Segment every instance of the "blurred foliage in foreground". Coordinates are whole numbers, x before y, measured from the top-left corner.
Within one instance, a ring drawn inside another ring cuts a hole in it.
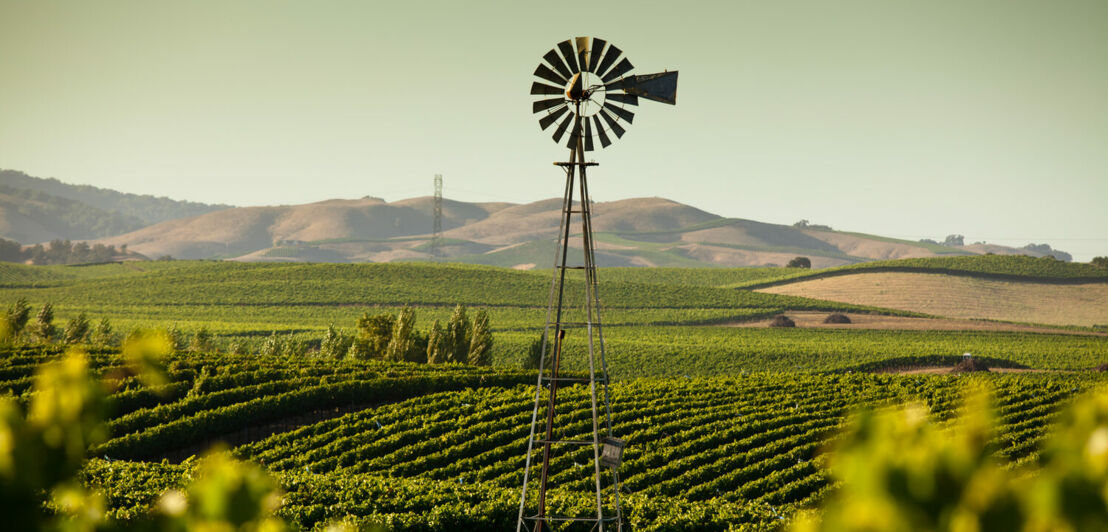
[[[91,377],[85,355],[73,349],[59,361],[44,364],[35,375],[34,392],[25,412],[12,398],[0,397],[0,512],[10,530],[114,530],[122,527],[105,519],[105,504],[102,496],[81,486],[75,479],[89,446],[103,441],[107,434],[104,412],[104,397],[113,378],[101,382]],[[281,497],[273,480],[257,467],[235,461],[222,452],[215,452],[203,459],[194,478],[183,491],[171,490],[162,495],[154,512],[144,521],[127,524],[128,529],[175,531],[180,530],[227,530],[272,531],[285,529],[283,522],[272,517]],[[157,359],[168,352],[168,340],[158,333],[138,334],[124,346],[125,356],[130,362],[126,370],[155,381],[159,379]]]
[[[986,391],[968,391],[961,415],[949,426],[934,424],[923,405],[910,405],[880,412],[867,411],[860,414],[839,441],[828,459],[833,477],[840,482],[838,491],[826,501],[822,510],[800,516],[793,524],[793,532],[839,531],[942,531],[965,532],[998,531],[1063,531],[1108,530],[1108,391],[1102,389],[1076,399],[1047,439],[1037,464],[1006,465],[997,460],[988,445],[994,423]]]

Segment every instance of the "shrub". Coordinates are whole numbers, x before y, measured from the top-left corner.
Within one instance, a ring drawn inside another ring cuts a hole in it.
[[[951,373],[987,372],[991,371],[986,365],[976,358],[970,357],[963,357],[963,359],[951,369]]]
[[[786,267],[791,268],[798,268],[811,269],[811,262],[809,258],[801,256],[798,256],[789,261]]]
[[[851,319],[845,314],[841,313],[832,313],[825,318],[824,323],[829,324],[847,324],[852,323]]]
[[[795,322],[787,316],[782,314],[773,317],[769,324],[769,327],[791,328],[796,326]]]

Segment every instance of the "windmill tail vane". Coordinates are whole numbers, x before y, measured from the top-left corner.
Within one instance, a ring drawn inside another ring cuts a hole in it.
[[[569,161],[553,163],[564,170],[566,179],[538,371],[516,531],[570,530],[579,525],[591,530],[623,530],[618,471],[627,442],[613,434],[609,389],[609,369],[607,364],[592,225],[592,204],[587,187],[587,169],[598,164],[585,161],[585,152],[605,148],[624,135],[640,98],[672,105],[676,103],[677,70],[643,75],[630,74],[634,67],[619,48],[600,38],[580,37],[559,43],[546,54],[535,70],[530,93],[538,98],[531,105],[543,131],[553,128],[552,139],[560,145],[568,132]],[[557,508],[548,508],[548,491],[556,486],[571,489],[592,484],[595,496],[595,513],[560,515]],[[591,430],[583,433],[564,417],[571,414],[572,403],[566,405],[566,395],[586,394],[591,410]],[[569,263],[571,226],[578,222],[582,263]],[[580,293],[581,283],[567,285],[566,271],[583,270],[584,294]],[[560,368],[568,361],[572,367],[587,368],[587,373],[564,374]],[[582,467],[580,462],[591,462],[591,468]]]

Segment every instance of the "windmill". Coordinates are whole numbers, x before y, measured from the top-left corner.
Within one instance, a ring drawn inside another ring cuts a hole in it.
[[[545,55],[535,71],[530,93],[539,98],[532,105],[542,130],[554,127],[552,138],[557,144],[567,137],[569,161],[553,163],[564,169],[566,178],[546,322],[542,338],[538,375],[516,532],[543,530],[574,523],[591,524],[593,529],[622,530],[618,469],[625,442],[613,436],[604,338],[600,320],[600,306],[586,169],[598,163],[585,161],[585,152],[610,146],[613,134],[617,139],[624,135],[635,114],[628,107],[637,105],[640,98],[671,104],[676,104],[677,71],[632,76],[632,65],[619,48],[599,38],[579,37],[559,43]],[[570,433],[571,427],[556,427],[559,384],[588,383],[591,402],[591,431],[586,435]],[[595,488],[596,514],[587,516],[554,515],[547,510],[547,496],[552,482],[572,487],[592,484]],[[561,363],[575,353],[587,359],[588,377],[560,374]],[[582,264],[567,264],[574,215],[579,215]],[[584,276],[584,294],[567,292],[566,272],[580,269]],[[537,495],[534,502],[528,500],[529,484],[536,483]],[[542,460],[535,480],[532,476],[533,461]],[[579,460],[591,462],[591,468],[584,467]],[[561,453],[562,460],[555,462],[556,454]]]

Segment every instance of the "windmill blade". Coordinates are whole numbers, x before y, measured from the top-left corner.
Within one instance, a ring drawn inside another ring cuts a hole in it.
[[[621,89],[629,94],[655,101],[673,105],[676,103],[676,95],[678,75],[676,71],[651,74],[631,76],[605,86],[608,90]]]
[[[555,49],[552,49],[542,57],[567,80],[572,74],[563,61]]]
[[[633,69],[633,66],[627,58],[623,58],[612,70],[602,77],[602,81],[606,83]]]
[[[595,126],[602,148],[605,148],[611,144],[611,142],[606,133],[600,120],[599,116],[595,115],[592,118],[593,122],[595,122]]]
[[[574,50],[571,41],[567,40],[557,45],[561,52],[561,53],[570,69],[571,73],[577,73],[579,70],[575,56]]]
[[[537,101],[533,102],[533,113],[537,113],[566,103],[564,97],[561,98],[556,98]]]
[[[605,111],[606,110],[611,112],[628,123],[632,123],[634,114],[627,110],[616,106],[606,101],[603,107]]]
[[[592,131],[591,122],[586,118],[584,121],[584,151],[593,151],[594,149],[592,137]]]
[[[530,95],[561,95],[565,92],[564,88],[552,86],[537,82],[533,82],[530,91]]]
[[[556,129],[552,137],[555,142],[560,142],[574,115],[569,115],[562,121]]]
[[[617,60],[621,53],[620,49],[614,45],[609,45],[602,60],[598,66],[594,73],[601,77],[613,63]]]
[[[628,105],[638,105],[638,97],[634,95],[619,93],[605,93],[605,99],[614,101]],[[536,94],[533,91],[532,94]]]
[[[588,67],[587,71],[594,74],[599,63],[602,54],[607,43],[605,40],[597,38],[592,38],[593,45],[589,57]]]
[[[587,66],[590,54],[590,37],[576,37],[577,58],[579,67],[581,71],[587,71]]]
[[[574,125],[568,142],[566,146],[572,149],[576,148],[579,137],[580,139],[581,129],[581,119],[580,115],[575,115]]]
[[[544,64],[540,63],[536,69],[534,75],[543,79],[559,85],[564,85],[568,80],[568,76],[564,77],[552,70]]]
[[[541,129],[544,130],[554,123],[555,121],[569,110],[568,106],[564,106],[550,113],[541,119],[540,118],[539,124]]]
[[[616,134],[617,138],[621,138],[625,131],[605,110],[601,109],[598,114],[603,117],[603,118],[608,125],[611,130]]]

